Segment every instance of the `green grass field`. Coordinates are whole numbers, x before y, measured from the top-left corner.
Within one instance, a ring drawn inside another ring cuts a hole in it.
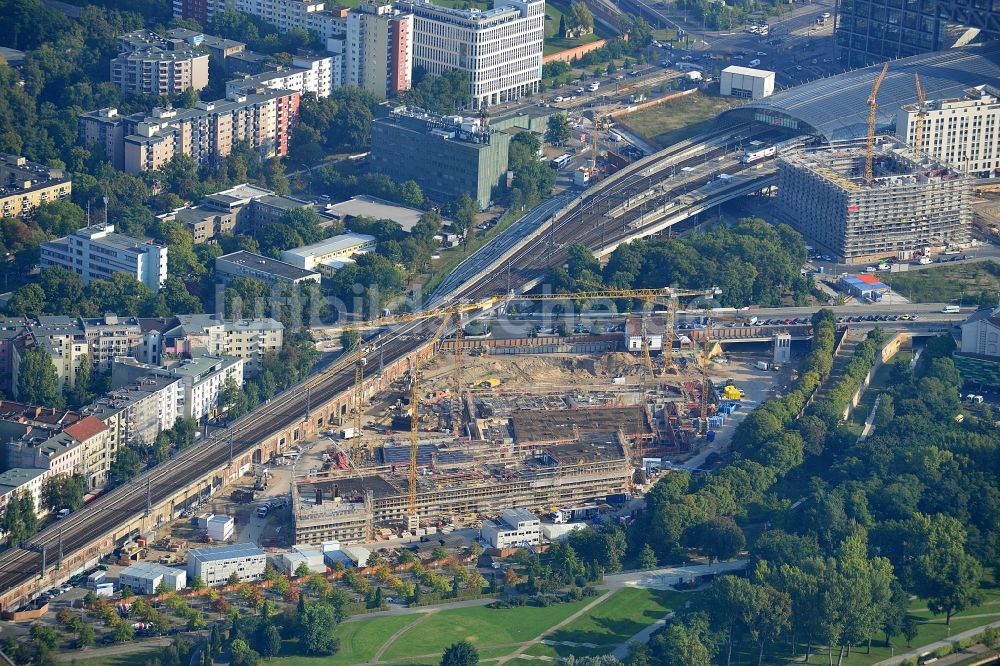
[[[162,647],[153,646],[146,648],[140,648],[132,652],[107,656],[86,658],[87,651],[73,653],[83,655],[81,658],[73,658],[60,661],[77,666],[142,666],[148,661],[158,656]]]
[[[668,146],[672,144],[708,131],[716,116],[741,102],[731,98],[713,97],[696,93],[622,117],[618,120],[648,140],[662,146]]]
[[[561,19],[564,13],[569,11],[568,3],[549,1],[545,5],[545,22],[544,26],[545,38],[543,55],[546,55],[596,41],[603,38],[614,36],[603,24],[595,21],[595,32],[575,39],[564,39],[557,36]]]
[[[373,657],[381,645],[392,636],[395,632],[418,619],[421,615],[403,615],[382,617],[341,624],[336,630],[336,634],[340,641],[340,647],[336,654],[322,658],[307,658],[298,654],[298,647],[294,641],[285,643],[281,656],[270,662],[289,666],[307,661],[318,666],[345,666],[367,662]]]
[[[461,640],[467,640],[481,650],[499,646],[521,643],[533,639],[550,627],[560,622],[593,601],[593,599],[586,599],[576,602],[555,605],[546,608],[530,606],[508,609],[491,609],[484,606],[468,607],[441,611],[402,634],[383,656],[384,660],[402,659],[412,655],[440,654],[448,645]]]
[[[552,640],[593,643],[600,645],[614,646],[625,641],[652,623],[660,619],[683,602],[684,595],[678,592],[629,588],[619,590],[589,612],[547,637]]]
[[[995,260],[949,266],[937,266],[930,268],[899,273],[881,274],[878,278],[890,286],[898,293],[916,303],[952,302],[972,305],[983,302],[990,305],[996,305],[997,292],[1000,287],[1000,265]]]

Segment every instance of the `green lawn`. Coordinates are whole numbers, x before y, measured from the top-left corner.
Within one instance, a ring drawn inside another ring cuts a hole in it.
[[[545,5],[545,22],[544,26],[545,40],[543,55],[546,55],[596,41],[603,38],[614,36],[603,24],[595,21],[595,32],[576,39],[564,39],[557,36],[561,19],[564,13],[569,12],[567,4],[550,0]]]
[[[404,633],[383,655],[384,660],[401,659],[413,655],[441,653],[449,645],[457,641],[466,640],[472,643],[480,650],[501,645],[521,643],[532,639],[593,601],[593,599],[585,599],[577,602],[559,604],[545,608],[530,606],[507,609],[491,609],[484,606],[467,607],[441,611]]]
[[[701,93],[695,93],[622,117],[619,121],[648,140],[664,147],[708,131],[719,114],[740,103],[732,98],[727,98],[708,96]]]
[[[892,287],[896,291],[916,303],[952,302],[971,306],[978,302],[990,305],[996,305],[997,292],[1000,287],[1000,265],[995,260],[968,264],[935,267],[898,273],[880,274],[879,279]]]
[[[568,641],[582,643],[592,643],[604,646],[613,646],[624,642],[647,626],[660,619],[687,599],[684,594],[676,592],[633,588],[625,588],[617,591],[603,602],[584,615],[546,637],[555,641]]]
[[[140,649],[129,653],[112,655],[100,657],[72,659],[71,661],[66,661],[67,664],[71,663],[77,666],[143,666],[148,661],[158,656],[162,647],[151,647],[147,649]],[[85,656],[86,652],[77,652]]]
[[[401,615],[375,618],[341,624],[335,632],[340,641],[340,647],[337,653],[329,657],[317,658],[307,658],[297,654],[297,646],[295,642],[286,642],[283,656],[273,659],[270,663],[289,666],[293,664],[308,663],[318,666],[345,666],[367,662],[372,658],[378,649],[390,636],[403,627],[421,617],[420,615]]]

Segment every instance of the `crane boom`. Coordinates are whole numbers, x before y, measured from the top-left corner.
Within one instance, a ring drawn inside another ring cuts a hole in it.
[[[919,74],[914,73],[916,91],[918,103],[916,124],[914,142],[914,148],[917,153],[922,151],[924,121],[926,110],[926,97],[920,79]]]
[[[877,94],[887,74],[888,66],[887,62],[874,81],[871,93],[867,100],[869,111],[865,160],[864,184],[871,185],[873,178],[873,153],[874,147],[876,114],[878,106],[877,103]]]

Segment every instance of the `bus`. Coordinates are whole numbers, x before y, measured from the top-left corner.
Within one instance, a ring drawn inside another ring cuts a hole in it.
[[[550,166],[556,169],[561,169],[565,167],[571,161],[572,157],[570,154],[564,154],[554,159],[550,162]]]
[[[941,312],[947,314],[955,314],[960,312],[960,307],[957,305],[946,305],[942,308]]]

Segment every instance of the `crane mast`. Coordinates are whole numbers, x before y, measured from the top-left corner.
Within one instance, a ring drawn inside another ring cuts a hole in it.
[[[881,71],[874,81],[871,93],[867,99],[867,103],[869,110],[865,159],[864,183],[870,186],[873,181],[873,165],[876,113],[878,108],[877,101],[877,94],[887,74],[888,66],[887,62]]]

